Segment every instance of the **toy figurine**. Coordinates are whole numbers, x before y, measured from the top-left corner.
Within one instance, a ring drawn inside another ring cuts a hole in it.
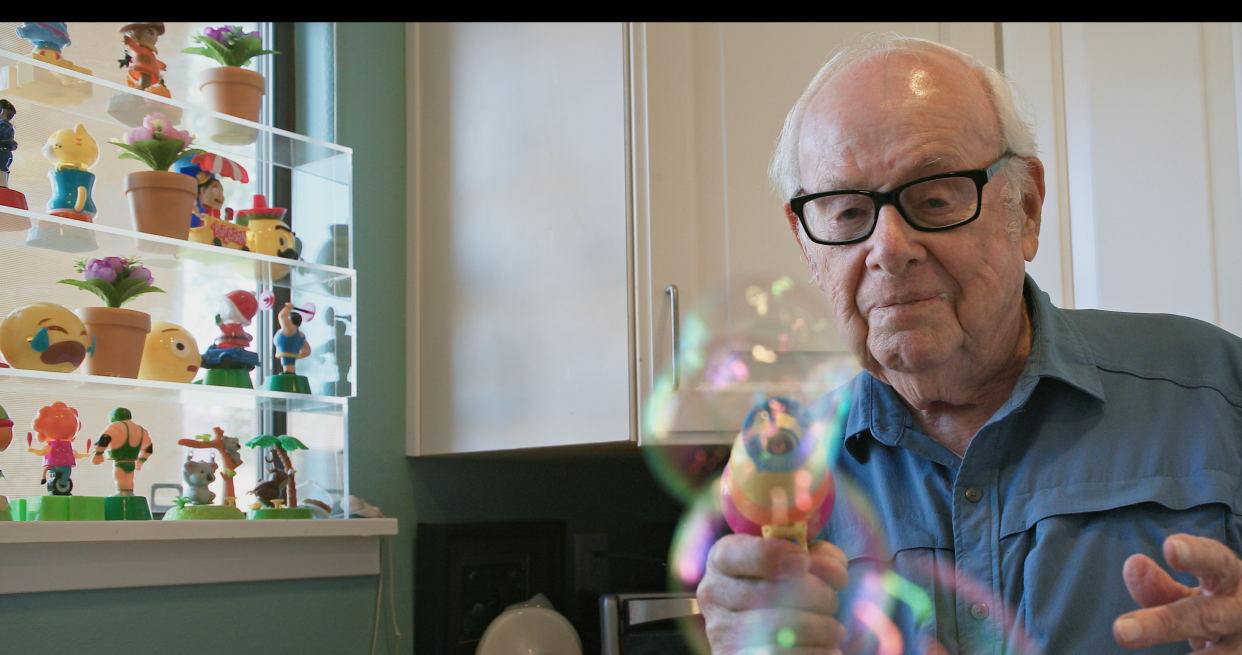
[[[248,227],[232,223],[232,210],[224,211],[225,195],[220,177],[234,179],[244,184],[249,182],[248,172],[239,164],[226,158],[210,153],[202,153],[181,158],[174,165],[176,171],[195,178],[198,188],[196,208],[192,216],[192,224],[189,241],[249,251],[247,244]]]
[[[126,69],[126,84],[131,88],[165,98],[172,98],[165,84],[163,75],[166,65],[157,58],[158,52],[156,45],[158,38],[164,34],[165,28],[163,22],[146,22],[142,23],[127,23],[119,29],[126,50],[124,58],[118,60],[121,68]],[[158,112],[169,118],[174,125],[181,120],[182,111],[179,107],[129,93],[118,93],[109,96],[106,105],[106,112],[129,127],[138,127],[148,115]]]
[[[63,402],[58,401],[40,409],[33,425],[38,441],[49,444],[41,449],[33,448],[33,436],[28,434],[28,453],[44,456],[44,464],[42,484],[46,484],[48,492],[57,496],[72,496],[73,483],[71,479],[72,468],[76,465],[76,460],[89,456],[90,440],[86,445],[86,452],[78,453],[73,450],[72,444],[81,428],[81,423],[76,410],[68,406]],[[52,475],[50,482],[48,478],[49,471]]]
[[[91,223],[96,213],[96,206],[91,197],[96,176],[88,170],[97,162],[99,155],[97,143],[86,131],[81,123],[72,129],[63,129],[52,133],[41,152],[55,166],[47,172],[52,192],[45,209],[51,215]],[[97,249],[97,243],[93,232],[86,230],[41,221],[28,235],[26,244],[69,252],[82,252]]]
[[[195,461],[190,454],[184,464],[183,483],[183,495],[190,499],[190,503],[197,505],[211,505],[217,495],[209,489],[208,485],[215,481],[215,473],[218,469],[218,465],[213,461]]]
[[[15,136],[15,131],[12,120],[16,113],[15,107],[7,99],[0,99],[0,205],[26,210],[28,206],[24,194],[8,187],[9,177],[14,152],[18,146]],[[0,215],[0,231],[12,231],[28,229],[31,223],[27,217],[4,213]]]
[[[254,338],[244,331],[244,327],[249,326],[259,307],[258,300],[253,292],[238,290],[224,295],[216,322],[222,332],[203,356],[201,367],[208,370],[204,384],[219,386],[229,386],[241,388],[253,388],[248,373],[260,364],[257,354],[247,349]]]
[[[42,23],[28,22],[19,24],[16,30],[17,36],[33,43],[33,51],[29,54],[30,58],[50,67],[50,69],[20,61],[11,66],[0,67],[0,90],[53,107],[64,107],[78,104],[92,95],[92,84],[87,80],[65,74],[61,71],[70,70],[85,76],[92,75],[90,70],[74,64],[63,56],[62,50],[71,44],[65,22]]]
[[[274,347],[283,372],[269,376],[265,381],[265,389],[298,393],[311,393],[308,378],[296,374],[296,361],[311,355],[311,348],[304,333],[300,329],[305,314],[309,320],[314,318],[314,306],[310,304],[302,308],[295,308],[292,303],[286,302],[278,314],[280,329],[274,336]]]
[[[96,342],[89,336],[83,323],[77,316],[62,306],[51,303],[39,302],[17,308],[0,323],[0,352],[14,368],[64,373],[70,373],[77,369],[88,356],[93,356]]]
[[[253,208],[236,212],[236,221],[249,227],[248,244],[251,251],[267,255],[291,259],[299,259],[300,251],[295,240],[295,236],[284,219],[288,209],[277,207],[268,207],[265,198],[262,194],[256,194],[253,199]]]
[[[808,548],[808,536],[816,536],[831,515],[835,489],[829,466],[827,443],[812,433],[805,433],[797,417],[801,408],[792,401],[778,398],[765,401],[751,410],[733,446],[729,461],[721,478],[720,497],[724,517],[734,532],[787,539],[804,548]]]
[[[96,176],[88,171],[98,161],[99,153],[97,142],[87,133],[83,125],[79,124],[72,129],[63,129],[53,133],[41,152],[54,166],[48,175],[52,188],[52,195],[47,204],[47,214],[91,222],[96,212],[96,207],[91,196]]]
[[[163,22],[145,22],[141,23],[127,23],[120,28],[127,51],[126,56],[120,61],[121,67],[129,69],[126,81],[129,87],[168,98],[172,97],[164,84],[163,75],[166,65],[157,59],[158,52],[156,45],[159,36],[164,34],[165,28]]]
[[[193,439],[180,439],[178,444],[186,447],[200,449],[215,449],[220,455],[223,466],[222,474],[224,478],[224,505],[236,506],[235,488],[233,479],[237,468],[241,467],[240,443],[238,439],[226,436],[221,427],[216,427],[212,429],[213,435],[200,435]]]
[[[277,437],[270,435],[262,435],[247,442],[246,446],[252,448],[273,448],[272,452],[264,458],[265,466],[269,472],[264,482],[250,492],[260,499],[259,507],[252,506],[251,518],[258,519],[276,518],[281,519],[312,518],[312,511],[298,506],[295,473],[288,451],[308,449],[305,445],[297,439],[288,435]],[[288,500],[288,507],[282,506],[277,499],[283,487]],[[284,471],[278,471],[275,466],[278,459]],[[287,475],[288,480],[281,480],[281,473]]]
[[[105,519],[110,520],[150,520],[151,516],[145,497],[134,495],[134,472],[141,469],[143,465],[153,453],[153,443],[147,430],[133,421],[131,412],[124,408],[117,408],[109,416],[110,423],[100,436],[96,444],[92,463],[96,465],[103,463],[105,449],[114,466],[114,478],[117,492],[105,500]]]
[[[191,334],[179,325],[161,321],[152,322],[151,331],[146,335],[138,379],[190,383],[196,375],[202,362],[197,342]]]

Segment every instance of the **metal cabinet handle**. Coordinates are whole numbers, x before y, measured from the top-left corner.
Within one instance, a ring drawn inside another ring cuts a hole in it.
[[[671,316],[671,322],[673,375],[672,390],[677,392],[679,385],[679,310],[678,290],[675,284],[671,284],[666,287],[665,292],[670,296]]]

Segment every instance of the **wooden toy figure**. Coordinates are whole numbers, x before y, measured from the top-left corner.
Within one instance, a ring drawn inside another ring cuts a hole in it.
[[[302,308],[296,308],[291,302],[286,302],[278,314],[278,320],[281,327],[274,337],[274,347],[282,368],[282,373],[270,376],[265,380],[265,387],[270,390],[300,393],[311,393],[307,377],[296,375],[296,361],[311,355],[311,348],[304,333],[300,329],[304,315],[314,318],[314,306],[310,304]]]
[[[28,206],[24,194],[18,191],[8,188],[9,176],[14,152],[18,146],[15,136],[15,131],[12,120],[16,113],[15,107],[6,99],[0,99],[0,205],[27,210]],[[31,225],[27,218],[11,214],[0,214],[0,231],[12,231],[28,229]]]
[[[814,432],[805,432],[798,418],[801,409],[796,402],[773,397],[751,409],[734,444],[720,483],[721,508],[727,522],[735,533],[787,539],[804,548],[808,548],[808,537],[814,537],[830,517],[835,495],[835,488],[828,461],[828,444]]]
[[[89,456],[90,440],[86,445],[86,452],[76,453],[73,449],[72,444],[81,428],[81,423],[76,409],[69,407],[63,402],[58,401],[40,409],[32,425],[39,442],[48,444],[40,449],[33,448],[33,435],[28,434],[28,453],[44,456],[44,464],[42,484],[46,484],[49,492],[56,496],[71,496],[73,485],[71,478],[72,469],[76,464],[76,460]],[[52,473],[52,478],[48,479],[48,472]]]

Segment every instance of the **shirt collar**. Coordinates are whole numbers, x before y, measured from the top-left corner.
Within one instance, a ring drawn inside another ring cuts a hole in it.
[[[1042,378],[1056,379],[1104,403],[1105,396],[1095,361],[1081,334],[1063,311],[1053,306],[1048,295],[1027,274],[1024,285],[1024,293],[1033,326],[1031,352],[1010,399],[998,410],[989,423],[999,420],[1023,406]],[[890,446],[896,445],[906,427],[915,427],[913,418],[892,387],[863,371],[850,385],[850,409],[844,432],[846,450],[861,463],[865,458],[860,438],[869,432],[877,441]]]

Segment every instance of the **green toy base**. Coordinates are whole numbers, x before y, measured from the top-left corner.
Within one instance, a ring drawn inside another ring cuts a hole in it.
[[[13,520],[10,511],[10,505],[6,496],[0,495],[0,522]]]
[[[25,521],[105,521],[105,498],[84,496],[40,496],[14,500],[10,508],[12,520]]]
[[[264,386],[266,390],[296,393],[311,394],[310,386],[307,377],[294,374],[281,373],[269,376],[265,380]]]
[[[270,519],[309,519],[313,518],[310,510],[303,508],[264,508],[256,510],[249,511],[249,519],[257,520]]]
[[[208,369],[206,373],[204,384],[212,386],[220,386],[249,389],[253,389],[249,371],[244,369]]]
[[[234,506],[204,505],[187,505],[183,507],[176,507],[170,510],[164,515],[163,520],[240,520],[246,518],[244,513]]]
[[[105,519],[110,521],[117,520],[151,520],[152,518],[146,498],[139,496],[112,496],[104,499]]]

